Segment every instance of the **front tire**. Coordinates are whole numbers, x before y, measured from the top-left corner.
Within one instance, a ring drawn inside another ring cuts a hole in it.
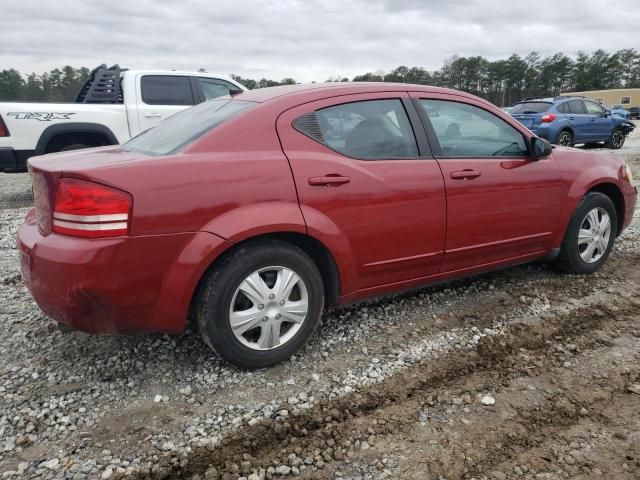
[[[290,244],[275,240],[261,240],[248,243],[227,255],[207,272],[197,295],[195,313],[203,340],[226,361],[241,368],[250,369],[265,368],[286,360],[305,344],[319,324],[324,304],[324,289],[321,275],[311,258],[302,250]]]
[[[574,145],[574,140],[573,136],[571,132],[567,130],[563,130],[559,133],[556,144],[567,147],[573,147]]]
[[[607,143],[607,147],[611,149],[620,149],[624,145],[626,137],[625,133],[620,129],[615,129],[612,133],[610,138]]]
[[[611,198],[599,192],[590,192],[582,199],[571,218],[563,242],[557,262],[558,266],[565,271],[572,273],[586,274],[596,272],[607,259],[612,249],[617,232],[617,213]]]

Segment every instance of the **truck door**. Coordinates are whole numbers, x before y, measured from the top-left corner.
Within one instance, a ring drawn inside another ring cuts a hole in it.
[[[178,112],[195,104],[196,98],[192,84],[191,76],[185,75],[140,74],[137,79],[137,88],[139,131],[132,131],[132,136],[155,126],[165,119]]]

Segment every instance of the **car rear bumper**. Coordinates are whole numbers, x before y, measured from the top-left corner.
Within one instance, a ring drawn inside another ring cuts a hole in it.
[[[625,214],[623,222],[622,229],[623,230],[631,223],[634,215],[637,200],[638,192],[637,187],[632,187],[623,191],[624,200],[625,204]]]
[[[57,321],[78,330],[90,333],[115,334],[137,331],[155,331],[178,333],[184,330],[193,293],[210,260],[230,245],[227,241],[207,232],[104,239],[84,239],[55,234],[43,236],[35,222],[35,216],[32,210],[17,234],[23,280],[43,312]]]
[[[5,170],[26,170],[27,166],[27,160],[34,154],[34,150],[15,150],[12,148],[4,147],[0,147],[0,171]]]

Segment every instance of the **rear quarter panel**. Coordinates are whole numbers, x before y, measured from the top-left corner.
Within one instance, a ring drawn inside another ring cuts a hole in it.
[[[128,162],[124,169],[117,159],[102,167],[85,170],[81,168],[65,171],[65,175],[91,179],[125,190],[133,195],[132,235],[148,235],[203,231],[213,233],[234,243],[258,234],[276,231],[306,232],[304,221],[298,205],[296,192],[288,162],[281,149],[275,130],[275,119],[268,115],[260,120],[254,113],[250,121],[241,117],[220,126],[199,139],[182,153],[166,157],[153,157],[121,151],[113,153]]]

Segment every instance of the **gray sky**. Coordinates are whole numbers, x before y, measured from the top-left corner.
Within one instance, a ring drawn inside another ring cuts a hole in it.
[[[480,55],[493,59],[536,51],[546,54],[562,51],[572,56],[579,50],[590,52],[599,48],[609,51],[640,46],[640,0],[440,0],[168,0],[118,0],[111,2],[87,0],[0,0],[2,27],[0,34],[0,69],[13,67],[23,72],[41,72],[65,65],[93,67],[101,63],[116,63],[130,68],[195,69],[202,67],[211,72],[234,73],[247,77],[279,79],[289,76],[299,81],[322,81],[335,76],[348,76],[380,69],[387,71],[399,65],[423,66],[431,70],[439,68],[446,57]]]

